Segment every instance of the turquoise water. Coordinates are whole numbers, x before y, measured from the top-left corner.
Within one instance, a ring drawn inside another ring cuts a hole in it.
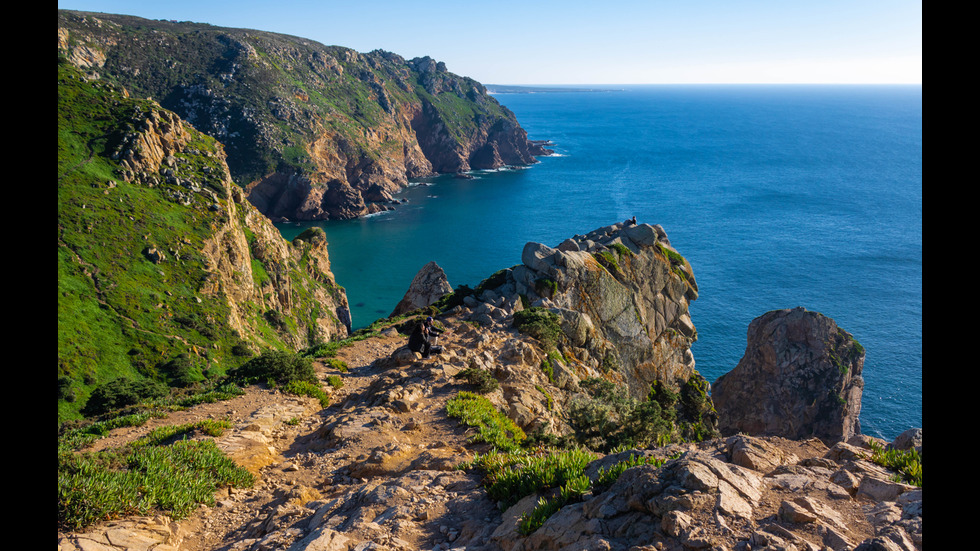
[[[359,220],[321,223],[327,233],[334,275],[347,290],[356,329],[390,313],[419,269],[431,259],[444,268],[452,285],[474,285],[498,269],[518,264],[524,243],[532,240],[554,246],[567,237],[634,216],[641,222],[663,225],[673,245],[692,262],[701,292],[690,311],[700,337],[692,348],[699,371],[711,382],[735,366],[743,354],[748,323],[768,310],[800,306],[829,315],[866,347],[862,432],[890,439],[909,427],[922,425],[922,142],[921,86],[647,86],[600,93],[499,94],[496,99],[514,111],[531,139],[552,139],[557,154],[529,168],[477,173],[472,181],[439,176],[401,193],[409,202],[393,211]],[[308,225],[278,224],[285,238],[290,239]]]

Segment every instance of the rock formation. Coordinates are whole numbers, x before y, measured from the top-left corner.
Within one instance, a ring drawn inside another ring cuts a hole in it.
[[[500,105],[480,82],[448,72],[445,64],[426,57],[409,60],[382,50],[365,53],[275,33],[166,21],[154,21],[128,16],[59,10],[59,53],[62,58],[92,75],[113,81],[138,96],[157,98],[161,105],[225,145],[232,178],[247,191],[248,200],[272,220],[348,219],[393,208],[392,194],[408,184],[409,179],[429,175],[535,163],[535,156],[551,153],[538,142],[531,142],[511,111]]]
[[[749,325],[745,355],[733,370],[721,376],[713,385],[712,397],[720,418],[719,427],[723,434],[743,433],[753,435],[770,435],[796,439],[815,437],[830,441],[841,441],[861,432],[859,419],[863,380],[864,349],[851,335],[842,329],[829,317],[799,308],[771,311],[753,320]]]
[[[415,320],[389,320],[391,325],[336,352],[347,367],[340,375],[324,362],[317,365],[321,380],[329,373],[344,380],[330,407],[308,416],[278,402],[243,419],[234,433],[216,440],[231,456],[261,471],[258,488],[222,492],[220,502],[189,520],[186,530],[162,519],[139,519],[92,528],[85,533],[59,535],[59,551],[95,548],[121,550],[130,541],[157,542],[187,551],[202,549],[319,551],[412,550],[527,551],[541,549],[632,551],[739,550],[922,550],[922,488],[896,481],[895,473],[870,461],[874,445],[896,449],[921,447],[921,429],[907,432],[890,444],[861,434],[830,444],[818,438],[740,435],[598,453],[582,467],[589,490],[561,505],[535,529],[522,534],[520,520],[541,502],[562,494],[556,486],[516,496],[512,506],[490,496],[488,477],[478,468],[457,469],[461,462],[490,451],[490,446],[475,439],[478,432],[447,416],[447,402],[475,385],[464,374],[479,371],[495,381],[481,395],[528,434],[566,435],[575,428],[566,421],[590,379],[616,380],[624,388],[647,388],[629,378],[664,372],[668,384],[681,380],[689,367],[681,360],[696,334],[685,309],[698,292],[690,267],[673,249],[659,226],[615,224],[551,247],[529,242],[521,265],[494,273],[472,291],[463,286],[435,301],[445,350],[426,359],[400,353],[408,339],[402,330]],[[809,357],[811,348],[838,358],[848,371],[859,371],[859,350],[847,334],[823,320],[791,321],[817,315],[797,309],[768,314],[759,319],[782,319],[775,334],[797,345],[757,346],[781,358]],[[513,321],[529,312],[552,314],[559,334],[525,333]],[[680,348],[654,357],[629,348],[629,338],[642,340],[647,347]],[[610,481],[599,482],[615,466],[636,457],[658,462],[628,467]],[[619,347],[616,369],[604,368],[601,353]],[[839,379],[827,377],[812,382],[833,390]],[[827,338],[827,348],[802,346],[808,336],[812,344]],[[521,457],[555,454],[539,447]],[[299,241],[320,239],[312,233]]]
[[[695,372],[690,346],[698,336],[688,311],[689,302],[697,298],[697,285],[690,265],[671,245],[663,229],[659,225],[618,223],[567,239],[555,248],[535,242],[524,245],[521,264],[494,274],[479,286],[474,294],[463,299],[472,319],[485,324],[504,322],[525,306],[545,308],[557,316],[574,364],[577,378],[604,375],[624,384],[635,398],[645,398],[654,382],[659,381],[677,390],[679,381],[687,381]]]
[[[389,317],[395,317],[417,309],[429,306],[448,293],[452,292],[452,288],[442,268],[433,261],[426,264],[415,276],[404,296],[392,312]]]
[[[179,377],[166,371],[167,361],[186,355],[190,372],[178,374],[182,381],[202,380],[263,347],[298,349],[349,334],[351,320],[346,294],[335,282],[322,229],[288,243],[270,221],[245,199],[244,191],[232,182],[223,147],[153,101],[129,98],[116,86],[86,76],[67,63],[59,63],[59,257],[61,263],[59,323],[68,325],[61,335],[82,335],[59,345],[59,376],[65,402],[78,406],[107,373],[115,377]]]

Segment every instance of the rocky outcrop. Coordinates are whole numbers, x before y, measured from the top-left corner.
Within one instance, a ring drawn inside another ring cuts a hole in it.
[[[799,308],[771,311],[753,320],[749,325],[745,355],[733,370],[721,376],[713,385],[712,397],[719,416],[719,429],[725,434],[775,435],[790,438],[819,438],[830,441],[842,441],[860,433],[859,415],[864,381],[862,375],[865,350],[850,334],[842,329],[829,317]]]
[[[452,290],[445,273],[433,260],[422,267],[413,279],[408,289],[389,317],[395,317],[432,304]]]
[[[609,465],[635,454],[670,458],[662,467],[638,466],[626,470],[611,487],[574,505],[567,505],[526,538],[517,535],[516,526],[520,512],[538,499],[532,495],[505,512],[491,540],[505,551],[544,549],[658,549],[668,551],[694,549],[849,549],[879,541],[888,549],[913,551],[922,549],[921,489],[892,481],[892,474],[866,460],[871,451],[857,442],[828,448],[818,440],[794,441],[738,436],[685,446],[671,446],[657,450],[624,452],[596,461]],[[891,492],[873,495],[861,489],[887,485]],[[597,471],[590,465],[586,472]]]
[[[244,192],[233,183],[226,164],[223,148],[204,155],[212,161],[199,179],[192,175],[187,157],[203,153],[189,148],[192,137],[180,118],[165,109],[157,108],[145,112],[138,110],[133,131],[123,136],[111,157],[119,161],[124,179],[137,184],[153,186],[170,184],[176,201],[187,206],[194,204],[194,195],[206,197],[216,221],[211,234],[203,243],[202,252],[208,272],[201,290],[204,295],[223,296],[229,307],[228,323],[238,333],[257,344],[263,342],[262,331],[251,322],[256,304],[263,312],[272,310],[284,317],[297,319],[299,332],[280,331],[280,336],[295,349],[349,334],[351,321],[346,295],[336,283],[331,271],[325,236],[320,228],[310,230],[313,236],[287,243],[271,221],[245,200]],[[301,266],[311,281],[298,281],[289,272]],[[268,278],[258,277],[253,271],[253,261],[260,263]],[[299,302],[295,297],[300,291],[310,299]],[[315,312],[315,316],[307,317],[307,310]]]
[[[467,365],[492,370],[503,386],[523,373],[541,372],[532,364],[519,364],[517,352],[501,353],[519,339],[498,324],[484,328],[449,317],[445,353],[395,368],[381,366],[383,357],[406,341],[394,329],[353,345],[376,352],[367,355],[342,348],[337,356],[350,364],[332,407],[318,412],[312,401],[263,407],[236,424],[234,431],[216,441],[236,457],[273,462],[261,468],[261,483],[254,488],[223,491],[215,504],[182,523],[135,519],[98,526],[76,534],[59,534],[59,551],[126,549],[133,541],[161,542],[186,551],[221,548],[231,550],[351,551],[359,549],[509,551],[543,549],[684,551],[694,549],[848,550],[857,548],[922,551],[922,490],[894,480],[896,474],[869,461],[872,442],[891,449],[921,443],[921,428],[888,443],[867,436],[829,446],[817,439],[738,436],[613,453],[596,458],[583,471],[594,483],[602,472],[635,455],[664,461],[663,466],[643,465],[627,469],[613,482],[593,489],[557,511],[527,536],[517,531],[518,520],[542,498],[554,497],[557,488],[530,495],[503,511],[489,496],[479,469],[457,470],[456,466],[488,448],[466,442],[472,433],[445,416],[445,402],[464,387],[455,376]],[[269,444],[271,454],[252,457],[241,440]],[[299,423],[303,430],[291,428],[302,403],[313,406]],[[506,403],[508,391],[500,389],[485,396]],[[545,412],[546,398],[540,393],[533,397]],[[212,545],[189,545],[208,537]],[[290,430],[296,438],[280,438]],[[537,384],[554,390],[544,379]]]
[[[233,179],[247,191],[247,198],[271,219],[313,220],[353,218],[395,207],[392,194],[408,184],[409,179],[439,173],[453,173],[535,163],[535,156],[552,153],[539,142],[531,142],[511,111],[500,105],[481,83],[449,72],[444,64],[427,57],[408,59],[380,50],[364,53],[276,33],[167,21],[154,21],[122,15],[59,11],[59,55],[92,75],[110,79],[139,96],[157,98],[162,105],[225,145]]]
[[[690,265],[671,245],[664,230],[659,225],[618,223],[567,239],[555,247],[529,242],[523,249],[521,264],[494,274],[479,286],[473,295],[464,299],[470,318],[484,324],[511,323],[514,312],[523,310],[524,306],[545,308],[557,316],[568,351],[564,356],[576,358],[569,370],[578,378],[601,375],[624,384],[635,398],[645,398],[654,382],[659,381],[675,389],[695,373],[695,363],[689,347],[698,338],[687,307],[698,295],[697,284]]]

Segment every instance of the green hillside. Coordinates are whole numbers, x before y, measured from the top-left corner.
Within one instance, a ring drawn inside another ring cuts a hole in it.
[[[60,60],[58,90],[58,187],[59,269],[58,332],[59,419],[75,418],[95,387],[116,378],[156,380],[181,388],[222,374],[264,347],[289,348],[290,333],[308,332],[317,308],[300,290],[317,287],[342,296],[331,277],[320,276],[322,283],[314,280],[304,256],[293,266],[250,258],[256,287],[271,290],[271,278],[292,279],[294,301],[308,301],[307,308],[293,308],[291,315],[255,302],[236,305],[248,315],[247,324],[261,337],[249,345],[229,323],[230,302],[203,251],[219,229],[236,228],[249,234],[245,221],[250,205],[233,205],[233,193],[219,142],[187,126],[187,141],[162,170],[158,185],[129,183],[120,176],[119,147],[134,141],[149,120],[169,115],[154,101],[128,98],[119,89],[98,80],[90,81],[70,65]],[[308,344],[313,339],[302,333],[293,341]]]

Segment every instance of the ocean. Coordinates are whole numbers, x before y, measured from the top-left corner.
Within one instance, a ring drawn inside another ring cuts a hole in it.
[[[355,330],[389,314],[423,264],[435,260],[446,272],[451,285],[475,285],[497,270],[519,264],[522,248],[528,240],[555,246],[565,238],[635,216],[638,222],[662,225],[675,248],[691,262],[701,293],[690,309],[699,338],[692,348],[698,371],[711,382],[734,367],[744,353],[748,323],[769,310],[802,306],[829,316],[866,347],[861,432],[890,440],[909,427],[922,427],[922,86],[750,85],[608,87],[606,91],[578,91],[496,95],[497,100],[512,110],[532,140],[551,140],[556,153],[529,167],[474,172],[470,180],[444,175],[423,179],[398,195],[409,202],[391,211],[356,220],[317,223],[327,232],[332,271],[349,296]],[[288,240],[311,224],[276,224]]]

